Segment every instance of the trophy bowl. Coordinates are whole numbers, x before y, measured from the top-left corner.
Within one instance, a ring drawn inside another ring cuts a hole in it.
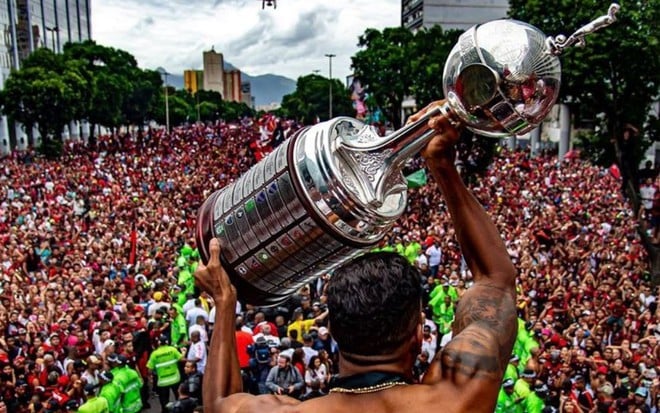
[[[444,69],[443,88],[450,108],[466,128],[478,134],[490,137],[502,137],[525,134],[538,126],[548,114],[558,97],[561,79],[561,69],[559,57],[549,51],[544,33],[529,24],[514,20],[495,20],[471,28],[462,34],[450,53]]]

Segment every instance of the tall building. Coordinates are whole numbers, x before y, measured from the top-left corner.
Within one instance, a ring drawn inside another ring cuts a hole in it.
[[[199,90],[203,90],[204,80],[204,72],[201,70],[184,70],[184,89],[190,93],[195,93]]]
[[[224,91],[223,96],[224,100],[234,102],[242,102],[241,94],[242,92],[241,88],[242,84],[241,79],[241,72],[238,70],[232,70],[224,73]]]
[[[91,38],[91,0],[8,0],[0,6],[0,24],[4,29],[4,35],[0,44],[0,89],[2,89],[11,70],[20,68],[22,61],[33,52],[39,48],[46,47],[57,53],[61,52],[64,45],[69,42],[80,42]],[[17,141],[10,144],[10,135],[8,130],[7,119],[3,116],[0,120],[0,152],[5,153],[16,145],[20,148],[25,147],[24,131],[17,128],[15,139],[12,132],[12,139]]]
[[[509,6],[508,0],[402,0],[401,19],[401,26],[414,31],[423,27],[427,28],[438,24],[444,29],[459,29],[464,30],[476,24],[492,20],[506,17]]]
[[[213,47],[210,51],[203,52],[203,89],[209,91],[215,91],[220,93],[224,99],[225,94],[224,81],[224,59],[222,53],[216,53]]]

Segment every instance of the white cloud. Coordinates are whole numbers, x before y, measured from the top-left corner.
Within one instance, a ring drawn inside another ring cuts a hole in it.
[[[261,0],[166,0],[106,0],[93,3],[92,29],[94,40],[101,44],[126,50],[135,56],[141,67],[154,69],[160,65],[172,73],[181,73],[186,69],[201,69],[203,51],[213,47],[224,54],[225,59],[246,73],[252,75],[272,73],[294,78],[320,70],[322,75],[328,75],[328,59],[324,55],[329,52],[337,55],[333,60],[333,77],[343,79],[350,73],[350,58],[357,50],[358,37],[368,28],[394,27],[400,24],[400,0],[277,0],[277,9],[269,8],[262,10]]]

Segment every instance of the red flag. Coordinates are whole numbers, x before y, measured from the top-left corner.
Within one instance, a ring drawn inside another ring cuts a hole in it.
[[[134,225],[131,231],[130,238],[130,247],[129,264],[134,266],[136,258],[137,236],[137,232]]]

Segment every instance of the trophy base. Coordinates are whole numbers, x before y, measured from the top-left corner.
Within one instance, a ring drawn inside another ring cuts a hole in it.
[[[277,295],[260,290],[247,281],[236,272],[232,268],[223,255],[221,250],[220,259],[221,264],[229,276],[232,283],[236,289],[239,299],[249,304],[257,304],[261,306],[268,307],[276,306],[285,302],[291,295]],[[198,214],[197,225],[196,242],[201,261],[207,265],[209,258],[208,243],[214,236],[212,229],[212,224],[213,214],[212,207],[219,192],[216,192],[207,199],[200,209]]]

